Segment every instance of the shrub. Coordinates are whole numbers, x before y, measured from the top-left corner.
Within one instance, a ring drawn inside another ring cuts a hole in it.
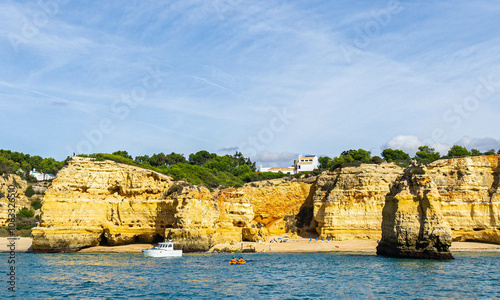
[[[403,151],[399,149],[391,149],[389,148],[382,151],[382,155],[385,160],[389,162],[404,161],[409,160],[410,158],[410,156],[406,153]]]
[[[31,207],[35,210],[37,210],[41,208],[42,206],[42,204],[40,200],[37,199],[35,200],[31,203]]]
[[[373,156],[371,160],[372,162],[376,164],[380,164],[384,162],[384,160],[379,156]]]
[[[457,145],[454,145],[448,152],[448,157],[458,157],[471,156],[471,152],[468,151],[465,147]]]
[[[35,192],[32,186],[28,186],[26,189],[25,194],[28,197],[32,197],[35,193]]]
[[[34,216],[34,212],[25,207],[23,207],[17,214],[17,219],[20,220],[26,218],[33,218]]]

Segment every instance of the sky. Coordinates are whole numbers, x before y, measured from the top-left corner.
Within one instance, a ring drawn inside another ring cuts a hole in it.
[[[298,154],[337,156],[344,150],[363,148],[378,156],[384,148],[401,149],[413,155],[420,145],[432,146],[443,154],[453,145],[458,144],[483,151],[500,149],[499,113],[500,109],[500,1],[245,1],[241,0],[109,1],[42,0],[38,1],[1,1],[0,9],[0,148],[63,160],[74,153],[109,153],[123,149],[133,156],[163,152],[188,154],[203,150],[225,155],[240,151],[260,164],[272,166],[291,165]]]

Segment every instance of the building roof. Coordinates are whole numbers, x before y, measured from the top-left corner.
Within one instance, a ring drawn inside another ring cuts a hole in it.
[[[275,167],[273,168],[269,168],[269,171],[274,170],[280,170],[293,171],[294,169],[295,168],[287,167]]]

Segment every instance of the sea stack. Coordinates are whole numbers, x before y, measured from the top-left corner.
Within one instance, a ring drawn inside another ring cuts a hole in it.
[[[377,254],[390,257],[403,258],[448,259],[454,259],[449,250],[452,240],[452,230],[441,214],[441,198],[436,184],[426,172],[426,167],[413,165],[406,169],[401,178],[394,183],[390,192],[386,197],[382,219],[382,238],[377,248]]]

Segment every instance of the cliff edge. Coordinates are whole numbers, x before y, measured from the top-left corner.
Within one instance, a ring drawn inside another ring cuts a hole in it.
[[[422,166],[410,166],[405,172],[393,185],[390,193],[386,196],[385,205],[383,209],[382,232],[382,238],[377,247],[377,254],[391,257],[408,258],[454,259],[449,250],[452,239],[452,230],[441,214],[441,204],[442,198],[439,194],[437,186],[426,172],[426,168]]]
[[[40,224],[32,230],[34,252],[43,252],[76,251],[83,248],[99,245],[117,245],[141,242],[148,243],[162,241],[166,238],[172,238],[184,244],[184,249],[188,251],[205,251],[217,243],[236,243],[245,240],[253,241],[264,240],[269,234],[298,233],[301,228],[297,228],[300,213],[304,211],[304,205],[309,196],[311,183],[295,182],[280,179],[248,184],[241,188],[209,191],[206,187],[192,185],[183,181],[173,181],[170,177],[148,170],[108,161],[97,161],[93,159],[76,157],[62,169],[45,195]],[[312,206],[310,206],[310,221],[307,225],[312,222]]]

